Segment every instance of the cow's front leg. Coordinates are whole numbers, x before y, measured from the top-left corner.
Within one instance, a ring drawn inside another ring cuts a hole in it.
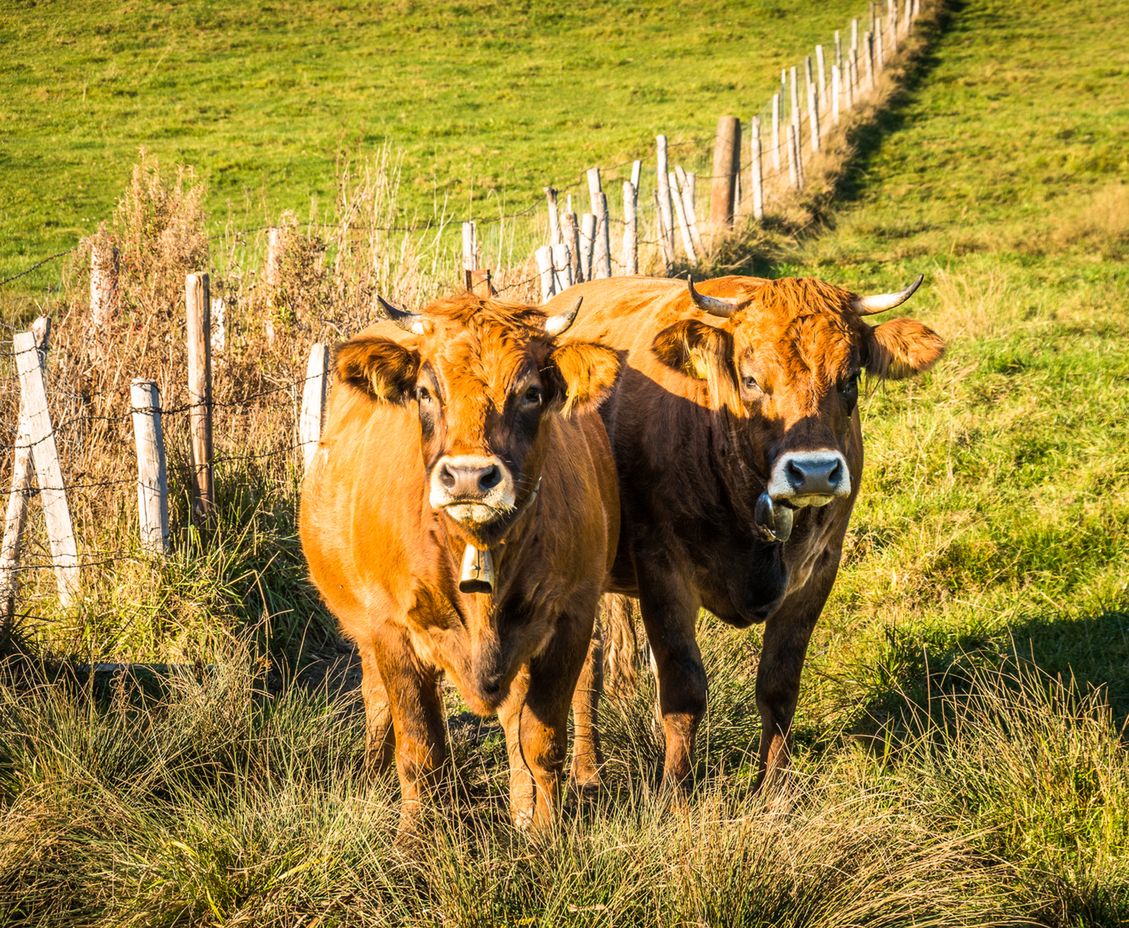
[[[594,626],[592,636],[572,700],[574,731],[570,777],[571,782],[576,789],[582,791],[594,790],[600,786],[600,767],[602,760],[599,741],[598,722],[598,706],[603,690],[603,657],[604,653],[600,626],[598,621]]]
[[[375,644],[376,663],[388,698],[395,738],[395,752],[401,795],[399,834],[403,836],[413,831],[418,821],[425,792],[432,785],[447,756],[446,732],[437,671],[421,663],[402,628],[386,628]]]
[[[789,767],[791,730],[798,698],[802,671],[811,634],[832,587],[837,571],[838,558],[836,554],[834,561],[815,573],[806,587],[789,597],[766,622],[756,684],[756,697],[762,725],[757,786],[776,780]]]
[[[366,719],[364,767],[366,775],[371,778],[385,774],[392,762],[395,744],[392,722],[392,714],[387,693],[381,677],[376,655],[376,645],[372,642],[357,643],[362,665],[362,678],[361,687]]]
[[[592,612],[581,618],[562,617],[547,647],[518,674],[499,713],[505,731],[510,765],[511,812],[516,827],[540,830],[549,827],[556,819],[560,806],[561,781],[567,750],[567,727],[570,705],[581,669],[588,653],[594,615],[594,605]]]
[[[696,620],[700,605],[696,593],[671,561],[661,553],[640,553],[636,558],[641,612],[657,671],[659,706],[665,738],[663,786],[683,788],[688,784],[691,773],[696,732],[706,708],[707,684],[705,672],[696,638]]]

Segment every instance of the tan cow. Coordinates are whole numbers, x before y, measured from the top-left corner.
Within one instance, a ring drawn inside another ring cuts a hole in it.
[[[615,353],[597,344],[555,341],[574,319],[579,302],[548,316],[533,308],[463,294],[434,303],[417,315],[383,304],[389,317],[342,345],[337,353],[337,377],[321,443],[303,487],[299,530],[313,580],[362,657],[368,759],[377,767],[389,760],[388,724],[391,720],[402,797],[401,831],[413,825],[425,787],[446,757],[446,729],[438,681],[445,672],[476,714],[499,714],[508,747],[512,815],[519,826],[548,824],[558,806],[569,708],[591,639],[595,612],[618,541],[618,495],[610,449],[596,406],[611,390],[619,368]],[[591,701],[580,693],[573,771],[581,781],[595,778]]]
[[[725,277],[694,286],[668,279],[616,278],[582,284],[548,304],[550,310],[582,296],[585,308],[572,333],[619,350],[625,366],[612,397],[601,407],[619,472],[623,515],[620,549],[613,572],[613,589],[638,597],[659,680],[659,699],[666,740],[664,780],[681,784],[690,773],[695,733],[706,704],[706,678],[696,640],[696,620],[701,607],[736,627],[766,623],[755,692],[763,724],[760,747],[760,779],[787,763],[788,742],[809,636],[829,594],[839,566],[844,535],[862,477],[863,447],[858,408],[860,375],[900,379],[928,369],[944,352],[941,338],[921,324],[903,317],[872,327],[862,317],[898,306],[912,295],[920,281],[901,293],[864,298],[819,280]]]

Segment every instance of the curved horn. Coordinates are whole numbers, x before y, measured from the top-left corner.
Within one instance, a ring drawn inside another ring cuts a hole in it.
[[[429,327],[426,317],[408,312],[400,309],[384,299],[381,295],[377,294],[377,301],[384,315],[402,329],[417,335],[425,335]]]
[[[551,336],[559,335],[571,326],[574,321],[584,298],[579,296],[574,304],[563,312],[546,317],[544,324],[544,331]]]
[[[698,308],[712,315],[724,318],[731,316],[739,307],[741,301],[733,299],[718,298],[701,294],[694,287],[692,275],[687,274],[687,282],[690,296]]]
[[[884,312],[900,305],[909,299],[919,287],[925,277],[921,273],[912,284],[902,291],[866,296],[856,296],[852,301],[852,308],[857,315],[869,315]]]

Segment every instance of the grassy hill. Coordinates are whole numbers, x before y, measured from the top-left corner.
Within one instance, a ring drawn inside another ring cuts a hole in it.
[[[739,253],[749,269],[818,275],[857,289],[892,289],[924,271],[928,283],[905,309],[949,338],[948,357],[925,379],[870,388],[862,402],[868,466],[841,574],[812,646],[797,717],[798,765],[791,791],[776,800],[749,795],[750,753],[759,729],[752,692],[760,637],[702,618],[711,697],[698,792],[672,808],[652,790],[660,748],[650,722],[651,685],[608,703],[604,721],[610,791],[595,803],[573,804],[558,834],[529,840],[502,823],[505,753],[496,728],[454,716],[450,728],[461,779],[417,849],[392,848],[396,791],[362,781],[357,762],[363,729],[351,703],[290,686],[268,699],[256,690],[272,654],[230,640],[259,615],[299,636],[313,607],[293,557],[293,479],[249,470],[224,504],[220,549],[190,549],[158,577],[123,570],[120,592],[89,608],[83,653],[171,654],[204,622],[217,627],[213,675],[175,678],[163,696],[139,708],[124,686],[97,700],[64,684],[6,681],[0,688],[0,911],[8,924],[273,924],[949,926],[981,925],[1116,926],[1129,921],[1129,765],[1124,738],[1129,699],[1129,335],[1129,195],[1119,129],[1125,122],[1124,5],[969,0],[947,4],[927,52],[890,110],[854,135],[855,156],[813,225],[762,250],[754,232]]]
[[[444,211],[459,219],[515,213],[537,201],[545,184],[572,185],[584,169],[651,154],[658,131],[678,141],[710,138],[718,115],[762,106],[777,74],[863,9],[858,0],[836,0],[795,9],[771,1],[708,0],[689,11],[658,3],[444,3],[273,2],[265,6],[234,0],[147,4],[128,2],[95,4],[63,0],[46,4],[15,2],[0,14],[0,203],[0,280],[94,232],[125,187],[140,147],[166,162],[191,165],[206,184],[210,229],[262,227],[288,208],[303,218],[324,219],[334,206],[336,167],[342,159],[362,160],[387,144],[402,158],[401,221]],[[58,266],[50,265],[0,295],[0,316],[13,291],[26,299],[57,283]]]

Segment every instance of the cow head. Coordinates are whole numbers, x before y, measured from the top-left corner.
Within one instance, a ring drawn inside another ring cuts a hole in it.
[[[928,369],[941,357],[945,345],[938,335],[913,319],[899,318],[871,327],[862,317],[896,307],[909,298],[921,283],[921,278],[899,293],[862,297],[812,278],[767,280],[734,278],[713,282],[706,288],[718,295],[700,294],[690,282],[687,295],[690,306],[725,321],[713,324],[690,316],[660,331],[651,348],[663,363],[705,383],[711,402],[743,438],[740,458],[756,472],[760,489],[755,508],[757,522],[779,541],[791,532],[792,512],[850,497],[860,474],[853,474],[846,452],[859,394],[860,373],[890,379],[908,377]]]
[[[478,552],[501,540],[510,526],[539,491],[546,424],[552,418],[595,407],[614,385],[619,365],[617,354],[605,347],[587,343],[557,344],[555,339],[572,323],[580,304],[550,317],[531,307],[478,298],[469,293],[435,302],[421,313],[407,313],[382,300],[383,313],[409,335],[395,338],[363,335],[343,344],[337,354],[339,379],[375,402],[407,406],[418,416],[429,503],[452,530]]]

